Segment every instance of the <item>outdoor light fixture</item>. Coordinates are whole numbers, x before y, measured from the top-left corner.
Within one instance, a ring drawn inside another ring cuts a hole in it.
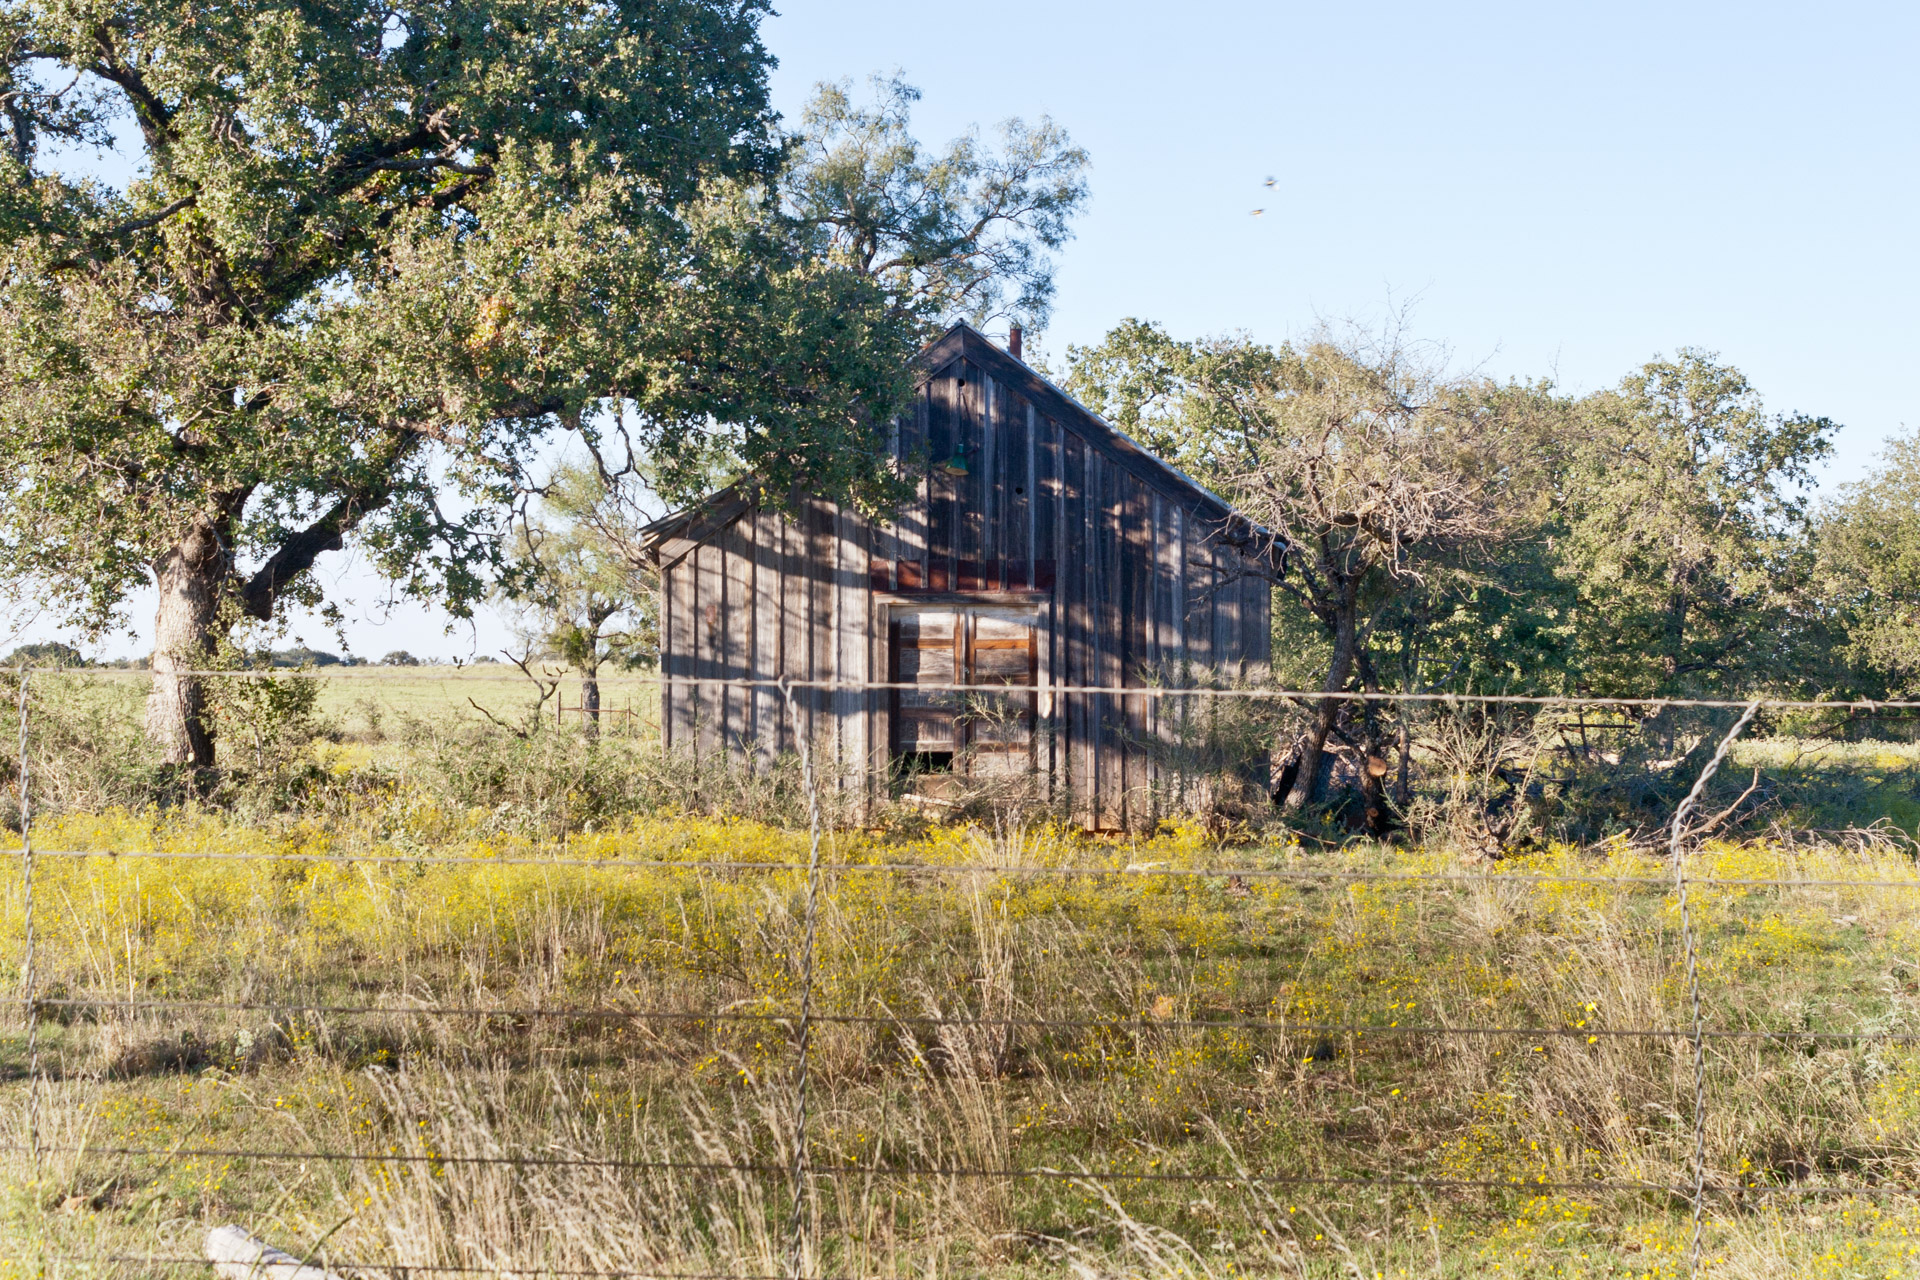
[[[969,468],[965,456],[967,450],[965,444],[957,442],[955,446],[951,457],[941,464],[941,468],[947,475],[959,477],[969,474]]]

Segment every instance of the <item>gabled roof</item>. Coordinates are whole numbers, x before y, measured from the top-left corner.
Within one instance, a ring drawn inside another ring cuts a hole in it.
[[[1134,473],[1142,481],[1193,504],[1198,514],[1220,521],[1228,543],[1264,553],[1284,550],[1283,541],[1253,522],[1181,470],[1164,461],[963,320],[922,349],[914,361],[921,380],[930,379],[957,359],[966,359],[1024,395],[1036,409],[1070,426],[1110,459]],[[707,497],[642,529],[641,546],[663,569],[719,532],[753,505],[755,488],[745,476]]]
[[[744,477],[686,507],[668,514],[641,529],[639,533],[640,551],[652,558],[657,569],[664,571],[728,526],[754,505],[754,489]]]
[[[1240,521],[1264,536],[1272,536],[1236,511],[1231,504],[1157,456],[963,320],[920,351],[915,363],[924,377],[931,377],[955,359],[964,358],[988,371],[997,380],[1013,386],[1041,411],[1066,423],[1145,482],[1163,490],[1172,489],[1220,521]]]

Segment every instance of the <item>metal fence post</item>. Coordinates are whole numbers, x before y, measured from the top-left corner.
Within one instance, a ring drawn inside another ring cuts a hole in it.
[[[802,1280],[806,1272],[808,1232],[805,1205],[808,1168],[808,1144],[807,1139],[811,1009],[815,971],[821,821],[818,790],[811,745],[803,728],[791,683],[782,678],[780,685],[793,726],[804,788],[807,794],[810,838],[807,870],[799,1018],[796,1029],[796,1082],[792,1120],[793,1152],[790,1175],[792,1227],[788,1273],[793,1280]]]
[[[31,1167],[37,1182],[40,1169],[38,1131],[38,1007],[35,996],[34,857],[31,841],[31,820],[28,693],[31,669],[23,668],[20,673],[18,705],[19,731],[19,785],[18,802],[22,858],[24,939],[21,979],[21,996],[27,1023],[28,1088],[27,1109],[27,1133]]]

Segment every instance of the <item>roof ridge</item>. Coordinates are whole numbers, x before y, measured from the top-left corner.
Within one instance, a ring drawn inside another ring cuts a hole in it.
[[[1278,541],[1277,535],[1239,510],[1237,506],[1149,448],[1096,412],[1023,359],[1017,358],[965,319],[961,318],[953,322],[945,332],[922,349],[922,355],[961,330],[978,338],[998,358],[1014,364],[1046,388],[1136,452],[1180,482],[1231,515],[1244,520],[1256,531]]]

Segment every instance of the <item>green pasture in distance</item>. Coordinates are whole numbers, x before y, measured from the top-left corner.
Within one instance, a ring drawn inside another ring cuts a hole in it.
[[[355,668],[316,676],[321,686],[319,713],[349,731],[364,729],[370,708],[386,719],[395,715],[482,720],[475,704],[503,720],[517,723],[532,712],[539,699],[534,683],[516,669],[503,663],[474,666],[423,666],[416,668]],[[602,716],[624,720],[629,707],[637,727],[658,725],[658,691],[650,672],[623,672],[599,676]],[[561,674],[557,697],[549,701],[544,713],[553,717],[557,700],[570,724],[580,720],[581,686],[578,672]],[[554,678],[547,673],[558,667],[535,666],[543,681]]]

